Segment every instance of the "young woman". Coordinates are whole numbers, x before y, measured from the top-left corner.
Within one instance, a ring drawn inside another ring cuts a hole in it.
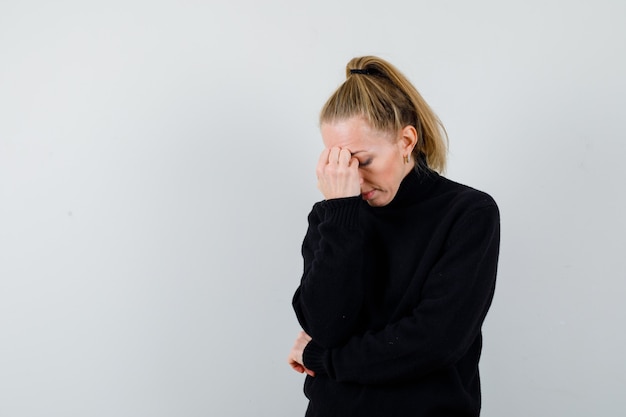
[[[325,199],[315,204],[308,217],[309,225],[302,247],[304,273],[292,303],[302,329],[287,359],[294,370],[306,373],[305,393],[309,401],[307,417],[479,416],[481,400],[478,365],[482,344],[481,327],[493,297],[499,248],[499,211],[491,196],[440,176],[445,167],[447,143],[442,124],[411,83],[390,63],[372,56],[352,59],[347,65],[346,80],[326,102],[320,118],[324,146],[317,168],[318,186]]]

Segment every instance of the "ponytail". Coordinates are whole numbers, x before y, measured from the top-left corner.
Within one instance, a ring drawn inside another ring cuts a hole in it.
[[[396,132],[409,125],[414,126],[418,134],[418,141],[413,151],[414,161],[425,160],[428,167],[441,173],[445,171],[447,151],[447,134],[440,120],[409,80],[391,64],[375,56],[366,56],[351,59],[346,68],[346,80],[331,96],[322,109],[320,116],[320,123],[337,121],[357,116],[365,117],[373,128],[387,132]]]

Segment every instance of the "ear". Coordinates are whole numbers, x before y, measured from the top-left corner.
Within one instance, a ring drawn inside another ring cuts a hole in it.
[[[418,135],[415,127],[411,125],[406,125],[400,132],[398,144],[400,148],[402,155],[410,155],[417,143]]]

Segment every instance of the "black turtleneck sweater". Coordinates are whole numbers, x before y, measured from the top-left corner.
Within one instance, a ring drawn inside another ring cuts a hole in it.
[[[499,213],[495,201],[487,194],[449,180],[435,173],[411,171],[404,179],[394,199],[385,207],[371,207],[358,196],[317,202],[309,215],[309,227],[303,243],[304,273],[293,300],[293,306],[301,326],[313,339],[304,350],[304,365],[315,372],[315,376],[305,378],[305,393],[309,400],[307,417],[479,416],[481,399],[478,365],[482,345],[481,326],[493,298],[499,247]]]

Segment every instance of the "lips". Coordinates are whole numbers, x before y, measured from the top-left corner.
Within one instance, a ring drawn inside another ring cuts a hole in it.
[[[376,190],[374,189],[371,190],[366,192],[363,192],[362,195],[362,199],[367,201],[368,200],[372,199],[373,196]]]

